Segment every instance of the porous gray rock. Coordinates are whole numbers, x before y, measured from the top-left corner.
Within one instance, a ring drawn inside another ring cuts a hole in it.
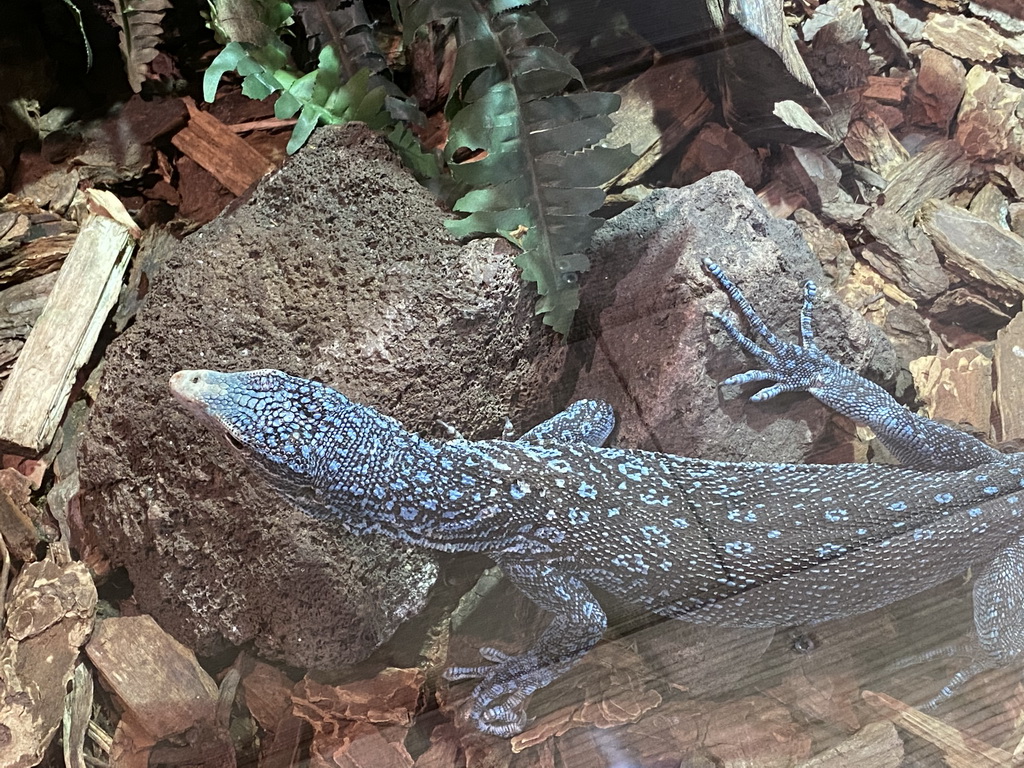
[[[261,654],[298,666],[323,668],[363,659],[423,605],[438,568],[432,556],[380,538],[358,539],[305,516],[278,497],[235,453],[175,404],[166,385],[171,374],[186,367],[231,370],[274,368],[323,381],[423,432],[439,413],[471,435],[499,431],[515,392],[524,388],[536,350],[555,343],[532,317],[532,297],[523,292],[509,249],[490,239],[461,247],[447,236],[436,202],[400,166],[384,140],[361,125],[321,129],[301,152],[256,187],[251,196],[181,243],[162,268],[133,326],[108,348],[102,385],[82,449],[83,512],[113,564],[126,567],[139,606],[176,637],[205,655],[251,640]]]
[[[594,237],[591,258],[595,266],[585,293],[587,322],[600,330],[584,364],[576,354],[574,398],[597,397],[611,402],[621,422],[617,438],[622,445],[717,460],[803,462],[819,437],[831,412],[804,393],[785,395],[764,404],[748,402],[754,385],[740,391],[719,388],[719,381],[757,365],[728,338],[711,312],[734,312],[723,292],[701,266],[705,256],[722,265],[772,329],[787,339],[797,338],[803,281],[813,279],[820,288],[814,316],[818,344],[840,361],[878,382],[893,381],[898,367],[894,351],[880,330],[840,303],[829,288],[821,266],[793,222],[774,219],[734,172],[723,170],[682,189],[662,189],[608,222]]]

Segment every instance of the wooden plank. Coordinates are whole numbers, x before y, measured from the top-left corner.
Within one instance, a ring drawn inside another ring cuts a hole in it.
[[[38,454],[50,444],[62,417],[79,368],[89,360],[101,328],[117,300],[123,276],[135,244],[126,228],[110,219],[93,216],[87,220],[64,263],[45,307],[16,361],[8,381],[0,396],[0,448],[24,454]]]

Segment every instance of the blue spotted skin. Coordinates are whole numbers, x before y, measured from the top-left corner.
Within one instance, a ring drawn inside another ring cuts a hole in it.
[[[408,432],[399,423],[321,384],[271,370],[245,372],[181,371],[172,377],[171,390],[186,407],[232,439],[275,488],[311,515],[339,522],[353,535],[378,534],[439,551],[489,553],[513,583],[554,619],[531,649],[517,655],[481,648],[486,665],[448,669],[448,679],[478,678],[468,714],[483,732],[509,737],[524,727],[526,698],[570,669],[602,636],[607,618],[587,585],[597,586],[662,615],[689,621],[756,627],[815,623],[875,609],[938,584],[974,566],[987,565],[975,585],[975,613],[980,645],[994,662],[1014,657],[1024,642],[1021,623],[1003,607],[1018,598],[1024,534],[1024,458],[1000,453],[970,436],[910,413],[880,388],[839,365],[815,346],[810,326],[814,284],[805,287],[800,346],[777,339],[716,264],[705,263],[765,346],[746,338],[731,320],[719,317],[727,333],[765,367],[731,378],[728,383],[773,382],[752,399],[764,400],[782,391],[803,390],[870,427],[906,465],[801,465],[715,462],[636,450],[600,447],[615,424],[609,405],[583,400],[515,440],[435,442]]]

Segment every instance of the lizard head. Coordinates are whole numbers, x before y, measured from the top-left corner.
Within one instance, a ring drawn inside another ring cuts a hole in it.
[[[175,373],[170,380],[171,392],[191,413],[223,435],[233,446],[254,459],[258,467],[274,476],[276,481],[293,487],[314,486],[324,467],[324,447],[338,445],[338,438],[351,430],[354,411],[361,408],[336,391],[320,383],[292,376],[276,370],[265,370],[229,373],[207,370],[185,370]]]

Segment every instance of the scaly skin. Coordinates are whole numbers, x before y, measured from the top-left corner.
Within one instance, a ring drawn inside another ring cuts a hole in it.
[[[802,346],[782,341],[770,331],[716,264],[705,264],[740,310],[765,348],[744,336],[731,320],[720,318],[727,333],[765,367],[730,378],[727,383],[773,382],[752,399],[765,400],[783,391],[805,390],[838,411],[870,426],[908,468],[874,465],[804,465],[715,462],[636,450],[601,447],[614,423],[609,405],[582,400],[515,441],[431,441],[410,433],[397,422],[324,385],[271,370],[244,372],[182,371],[171,377],[171,390],[183,404],[242,450],[271,485],[307,513],[338,522],[354,535],[377,534],[442,552],[487,552],[526,596],[554,617],[534,646],[516,656],[485,647],[482,665],[449,669],[448,679],[478,678],[468,714],[482,731],[507,738],[524,727],[527,697],[565,673],[601,638],[607,619],[588,586],[597,586],[659,614],[688,621],[757,627],[815,623],[872,610],[939,584],[971,566],[983,566],[975,588],[976,622],[988,665],[1014,657],[1021,649],[1022,622],[1000,606],[1022,595],[1013,564],[1022,560],[1022,458],[997,452],[971,436],[908,412],[879,387],[839,365],[815,346],[810,328],[814,284],[807,283],[800,325]]]

